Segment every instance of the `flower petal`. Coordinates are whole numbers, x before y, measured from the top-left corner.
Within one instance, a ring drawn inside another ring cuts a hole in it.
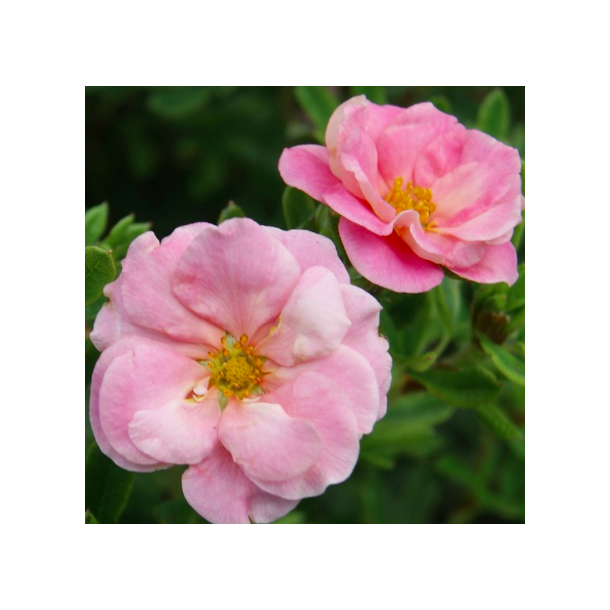
[[[300,273],[299,265],[293,255],[266,231],[251,219],[237,218],[223,222],[219,227],[206,227],[193,242],[181,258],[174,276],[173,290],[181,302],[198,314],[237,337],[244,333],[252,337],[258,329],[278,316],[297,281]]]
[[[377,144],[380,171],[387,185],[391,187],[396,178],[402,177],[405,184],[410,180],[414,179],[414,168],[419,155],[431,142],[446,132],[454,129],[457,121],[454,117],[444,114],[431,105],[423,109],[419,109],[418,116],[399,125],[394,125],[385,130],[380,136]],[[415,186],[428,186],[417,182]]]
[[[475,265],[465,268],[447,267],[453,272],[460,276],[473,281],[483,283],[490,283],[505,282],[510,285],[514,284],[518,277],[516,250],[510,241],[499,245],[487,245],[484,253],[480,261]]]
[[[319,201],[324,191],[340,183],[338,179],[331,172],[328,159],[329,155],[326,148],[318,145],[302,145],[291,148],[284,149],[279,161],[279,171],[282,178],[288,185],[302,190],[315,199]]]
[[[162,343],[142,342],[137,344],[129,351],[115,358],[106,370],[99,394],[99,415],[101,427],[107,439],[114,449],[128,460],[138,464],[151,465],[160,461],[138,449],[129,435],[129,425],[137,411],[169,408],[181,404],[196,382],[202,378],[206,373],[202,366]],[[175,447],[184,443],[189,444],[192,440],[178,435],[185,431],[182,426],[172,429],[177,435],[173,442]],[[200,434],[205,435],[206,431],[201,429]]]
[[[298,362],[325,356],[337,349],[350,326],[350,322],[344,307],[339,284],[331,272],[323,267],[309,267],[301,277],[281,313],[279,322],[271,331],[270,335],[256,346],[257,352],[262,354],[285,366],[291,366]]]
[[[147,340],[137,336],[132,336],[123,339],[119,342],[111,346],[101,354],[95,366],[92,377],[89,406],[89,416],[92,429],[97,443],[103,453],[119,466],[127,470],[139,472],[149,472],[160,469],[167,468],[169,464],[154,462],[143,464],[132,462],[115,450],[108,440],[101,426],[99,410],[99,399],[100,391],[106,372],[115,359],[131,351],[137,346],[147,342]]]
[[[176,464],[197,464],[209,455],[217,441],[217,423],[220,416],[220,408],[214,391],[200,403],[176,402],[155,410],[144,410],[136,412],[128,427],[128,433],[135,446],[143,452],[161,461]]]
[[[273,481],[280,481],[300,475],[312,465],[320,453],[320,438],[313,425],[305,419],[288,416],[280,405],[261,402],[251,403],[240,403],[232,401],[222,415],[219,426],[219,439],[231,454],[235,462],[240,465],[248,476]]]
[[[291,383],[285,384],[265,398],[270,401],[277,402],[292,417],[305,419],[311,422],[320,436],[322,443],[320,455],[312,466],[302,475],[283,481],[273,481],[250,477],[258,486],[272,494],[294,500],[321,494],[328,485],[341,482],[350,475],[356,463],[359,451],[359,434],[356,419],[349,398],[334,381],[323,375],[306,372],[298,377]]]
[[[213,346],[218,344],[222,331],[213,325],[199,317],[180,303],[171,290],[171,280],[180,258],[196,236],[213,226],[206,223],[198,223],[178,228],[160,243],[152,232],[147,232],[132,242],[127,255],[123,262],[122,271],[118,281],[122,295],[122,301],[129,320],[139,326],[161,332],[177,340]]]
[[[378,165],[377,150],[373,141],[368,134],[359,130],[354,130],[347,139],[337,156],[337,161],[341,170],[341,179],[348,189],[354,196],[365,199],[378,217],[387,223],[395,217],[395,209],[383,199],[380,193],[380,178],[378,174]]]
[[[354,196],[342,185],[338,185],[328,189],[323,193],[322,202],[326,204],[333,210],[350,221],[361,226],[374,233],[380,235],[387,235],[391,233],[393,229],[391,224],[380,219],[373,211],[367,202]]]
[[[350,280],[348,272],[338,256],[334,243],[326,237],[306,230],[293,230],[285,231],[272,227],[263,227],[289,251],[300,265],[301,273],[314,266],[320,266],[329,269],[335,276],[339,282],[349,284]]]
[[[299,503],[271,495],[263,491],[247,478],[240,467],[234,463],[229,453],[221,444],[217,444],[216,448],[211,455],[199,464],[186,470],[182,478],[182,488],[187,501],[197,512],[210,522],[229,524],[249,524],[251,517],[255,522],[264,523],[274,521],[291,511]]]
[[[387,408],[387,395],[391,382],[392,359],[388,351],[389,347],[388,340],[379,335],[379,318],[381,307],[377,300],[367,292],[355,286],[341,286],[345,308],[352,324],[342,343],[363,355],[373,369],[377,381],[379,396],[379,406],[376,420],[385,415]],[[366,427],[363,421],[359,418],[360,431],[365,431]]]
[[[380,398],[380,394],[375,373],[370,362],[361,353],[342,344],[332,353],[326,357],[289,367],[281,368],[274,372],[273,378],[268,385],[274,384],[274,388],[279,388],[281,384],[288,383],[307,372],[323,375],[338,385],[343,393],[349,397],[352,409],[357,421],[360,435],[370,433],[378,418]],[[385,356],[389,358],[386,350]]]
[[[411,249],[395,234],[385,237],[378,236],[357,225],[343,218],[339,222],[339,232],[348,257],[358,272],[371,282],[397,292],[407,292],[414,293],[427,291],[441,283],[444,276],[443,271],[437,266],[415,255]]]

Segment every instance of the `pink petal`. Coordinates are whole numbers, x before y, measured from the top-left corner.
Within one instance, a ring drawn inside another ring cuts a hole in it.
[[[327,149],[321,146],[313,145],[302,145],[284,150],[279,161],[279,171],[284,182],[290,186],[300,189],[318,201],[321,200],[324,191],[340,183],[330,170]]]
[[[233,462],[230,453],[219,443],[212,454],[198,465],[192,466],[183,474],[182,481],[183,492],[189,504],[207,520],[214,523],[235,524],[249,524],[251,517],[255,522],[264,523],[276,520],[289,512],[297,505],[298,501],[290,501],[268,494],[260,489],[246,477],[241,468]]]
[[[270,335],[257,346],[257,352],[262,354],[285,366],[290,366],[298,362],[325,356],[337,349],[351,324],[344,309],[339,283],[330,271],[323,267],[309,267],[301,277],[281,313],[279,322],[271,331]]]
[[[262,402],[250,403],[239,403],[232,400],[220,419],[219,430],[219,439],[231,454],[235,462],[240,465],[250,478],[260,478],[272,481],[280,481],[300,475],[312,465],[320,453],[320,438],[313,425],[305,419],[289,417],[279,405]]]
[[[364,199],[369,203],[376,215],[387,223],[395,217],[395,209],[381,197],[379,186],[381,181],[378,175],[378,165],[377,150],[373,141],[368,134],[359,130],[354,130],[347,139],[337,155],[337,161],[341,171],[341,179],[349,191],[356,197]]]
[[[187,356],[194,359],[206,359],[209,348],[202,344],[190,343],[171,339],[168,334],[139,326],[133,323],[124,306],[121,291],[121,277],[105,288],[105,294],[111,299],[103,305],[96,318],[90,338],[97,349],[103,351],[127,337],[134,336],[165,343]]]
[[[357,198],[348,191],[342,184],[331,188],[324,192],[322,201],[341,216],[357,224],[378,235],[389,235],[392,231],[392,224],[381,220],[373,211],[370,207],[367,202]]]
[[[512,188],[505,196],[498,200],[496,204],[478,215],[456,226],[442,227],[437,228],[438,234],[449,235],[461,239],[469,241],[482,240],[480,241],[499,240],[506,241],[506,235],[510,239],[514,227],[522,221],[522,197],[518,189],[516,195]]]
[[[457,268],[447,267],[453,272],[460,276],[473,281],[483,283],[490,283],[505,282],[510,285],[514,284],[518,278],[517,263],[517,258],[515,249],[511,242],[507,242],[499,245],[487,245],[482,258],[477,264],[466,268]]]
[[[437,110],[432,106],[429,110],[429,115],[424,122],[403,124],[396,126],[391,126],[380,135],[377,145],[380,171],[389,188],[397,177],[402,177],[405,185],[408,181],[413,179],[414,166],[418,157],[428,144],[443,134],[454,129],[456,124],[456,119]],[[426,186],[420,183],[415,183],[416,186]]]
[[[350,280],[348,272],[338,256],[334,243],[328,238],[306,230],[293,230],[285,231],[272,227],[264,227],[267,232],[281,243],[296,259],[303,274],[309,267],[318,266],[325,267],[333,273],[339,282],[349,284]]]
[[[462,125],[457,124],[452,128],[446,131],[431,141],[421,152],[417,158],[413,170],[413,184],[427,188],[441,177],[453,171],[461,163],[462,153],[467,131]]]
[[[362,124],[360,118],[364,109],[372,106],[363,94],[362,95],[351,98],[336,108],[328,122],[325,137],[326,144],[328,149],[333,152],[340,146],[354,126],[361,127]],[[356,124],[353,123],[356,116]]]
[[[199,223],[178,228],[160,244],[151,231],[133,241],[123,262],[123,268],[119,279],[124,307],[130,321],[140,326],[164,333],[177,340],[213,346],[218,344],[222,331],[208,322],[195,315],[178,301],[171,290],[171,281],[178,262],[186,249],[197,235],[213,226],[206,223]]]
[[[174,276],[173,289],[179,300],[196,313],[237,337],[244,333],[252,337],[258,329],[278,316],[297,281],[300,274],[299,265],[292,254],[266,231],[251,219],[237,218],[223,222],[219,227],[206,227],[194,241],[181,258]]]
[[[278,369],[273,376],[274,388],[279,388],[281,384],[288,383],[307,372],[323,375],[338,385],[343,393],[350,399],[352,409],[357,421],[359,434],[366,434],[371,432],[374,424],[377,420],[380,409],[380,391],[372,364],[358,350],[342,345],[327,357],[303,363],[296,366]],[[385,356],[389,358],[386,350]],[[384,363],[388,363],[384,357]]]
[[[439,264],[443,264],[445,260],[445,254],[444,249],[440,247],[440,244],[435,243],[433,234],[423,230],[418,212],[414,210],[407,210],[400,213],[396,218],[393,226],[397,229],[401,229],[401,236],[415,254],[424,259]]]
[[[168,464],[150,462],[146,464],[132,462],[115,450],[108,440],[101,426],[99,410],[99,395],[106,371],[116,358],[129,352],[135,347],[146,342],[146,340],[136,336],[128,337],[113,345],[103,352],[99,358],[93,371],[90,394],[89,411],[90,422],[97,444],[103,453],[119,466],[125,469],[138,472],[148,472],[168,467]]]
[[[210,454],[217,440],[217,424],[220,414],[220,408],[216,396],[214,391],[201,402],[176,402],[155,410],[144,410],[136,412],[128,427],[128,433],[135,446],[143,452],[161,461],[176,464],[197,464]]]
[[[129,435],[129,425],[137,412],[143,410],[170,409],[182,403],[194,386],[206,373],[202,366],[164,344],[147,341],[138,342],[129,352],[115,358],[106,370],[99,394],[99,415],[101,427],[108,441],[117,452],[130,461],[138,464],[147,465],[156,464],[159,460],[138,449]],[[190,444],[194,442],[190,436],[195,434],[204,436],[213,432],[204,430],[185,430],[183,425],[171,428],[176,435],[174,439],[164,438],[159,440],[168,447],[171,443],[175,447],[181,444]],[[168,448],[165,455],[169,455],[172,448]],[[180,436],[181,433],[188,433],[187,437]]]
[[[437,266],[415,255],[411,249],[395,234],[385,237],[378,236],[357,225],[343,218],[339,222],[339,232],[348,257],[358,272],[368,280],[378,285],[397,292],[407,292],[414,293],[427,291],[441,283],[444,276],[443,271]]]
[[[295,500],[321,494],[328,485],[343,481],[350,475],[357,461],[360,437],[356,420],[349,399],[337,384],[327,377],[314,373],[306,372],[295,379],[293,383],[285,384],[274,392],[266,396],[266,400],[277,402],[291,417],[309,420],[314,426],[322,441],[321,452],[314,464],[302,475],[283,481],[273,481],[250,477],[258,486],[272,494]]]
[[[377,300],[364,290],[352,285],[341,286],[345,308],[352,324],[342,342],[346,346],[360,353],[368,361],[374,372],[378,386],[379,398],[379,406],[376,419],[379,419],[385,415],[387,408],[387,395],[391,382],[392,359],[388,352],[389,346],[387,339],[379,335],[379,318],[381,307]],[[361,432],[367,433],[365,422],[360,417],[359,422]]]

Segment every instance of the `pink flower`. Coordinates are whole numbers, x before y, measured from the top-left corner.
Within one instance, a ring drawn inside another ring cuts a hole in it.
[[[359,454],[359,440],[385,412],[391,365],[387,341],[378,335],[380,304],[366,292],[352,285],[331,241],[307,231],[285,231],[261,226],[249,219],[232,219],[217,227],[203,223],[180,227],[160,243],[151,231],[137,238],[130,247],[119,278],[104,290],[110,300],[99,313],[90,339],[103,352],[95,368],[91,385],[90,420],[100,449],[122,468],[144,472],[181,464],[190,465],[183,476],[183,491],[189,503],[207,520],[223,523],[270,522],[292,510],[301,498],[322,494],[327,486],[347,479]]]
[[[280,173],[287,184],[302,190],[340,214],[339,232],[347,253],[356,270],[371,282],[398,292],[424,292],[441,283],[444,267],[467,279],[484,283],[515,282],[518,274],[515,249],[510,241],[514,227],[521,222],[523,203],[520,174],[521,164],[518,151],[477,130],[467,130],[452,116],[442,113],[429,103],[418,104],[406,109],[392,106],[378,106],[359,96],[349,100],[335,110],[326,129],[326,146],[306,145],[284,150],[279,163]]]

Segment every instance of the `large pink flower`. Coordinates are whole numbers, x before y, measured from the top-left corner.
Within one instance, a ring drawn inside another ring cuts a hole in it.
[[[424,292],[439,284],[443,278],[442,266],[467,279],[485,283],[501,282],[514,283],[517,277],[516,252],[510,241],[514,227],[520,222],[523,205],[520,174],[521,164],[518,151],[477,130],[467,130],[452,116],[442,113],[429,103],[418,104],[406,109],[387,105],[381,106],[368,102],[363,95],[349,100],[336,109],[327,126],[326,146],[304,145],[284,150],[278,168],[286,183],[302,190],[340,214],[339,232],[349,258],[356,269],[371,282],[398,292]]]
[[[93,373],[90,407],[91,424],[99,447],[121,467],[136,471],[151,471],[175,464],[189,464],[183,478],[183,489],[188,502],[207,520],[224,523],[270,522],[289,512],[303,497],[319,495],[330,485],[348,478],[357,460],[360,439],[385,412],[391,365],[387,341],[378,335],[380,304],[367,293],[353,286],[329,239],[304,231],[285,231],[261,226],[248,219],[232,219],[217,227],[203,223],[181,227],[160,243],[151,231],[132,242],[119,279],[104,289],[110,300],[99,313],[90,338],[102,353]]]

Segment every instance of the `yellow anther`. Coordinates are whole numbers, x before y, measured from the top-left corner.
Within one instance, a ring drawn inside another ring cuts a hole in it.
[[[433,195],[431,189],[418,186],[414,187],[412,181],[408,182],[404,190],[402,188],[403,182],[403,178],[399,177],[394,180],[392,188],[385,200],[396,209],[396,214],[412,209],[418,213],[420,217],[420,221],[424,229],[429,230],[434,226],[438,226],[436,222],[428,222],[431,214],[436,210],[436,206],[432,199]],[[400,234],[400,230],[396,231]]]
[[[251,393],[259,394],[263,393],[260,383],[266,373],[261,370],[265,360],[253,356],[253,347],[245,345],[248,340],[248,335],[242,334],[239,341],[235,341],[234,337],[227,333],[221,340],[221,348],[216,352],[210,352],[211,361],[208,362],[208,366],[213,369],[209,384],[210,387],[216,386],[223,397],[235,396],[239,399],[247,398]],[[221,406],[225,407],[221,399]]]

